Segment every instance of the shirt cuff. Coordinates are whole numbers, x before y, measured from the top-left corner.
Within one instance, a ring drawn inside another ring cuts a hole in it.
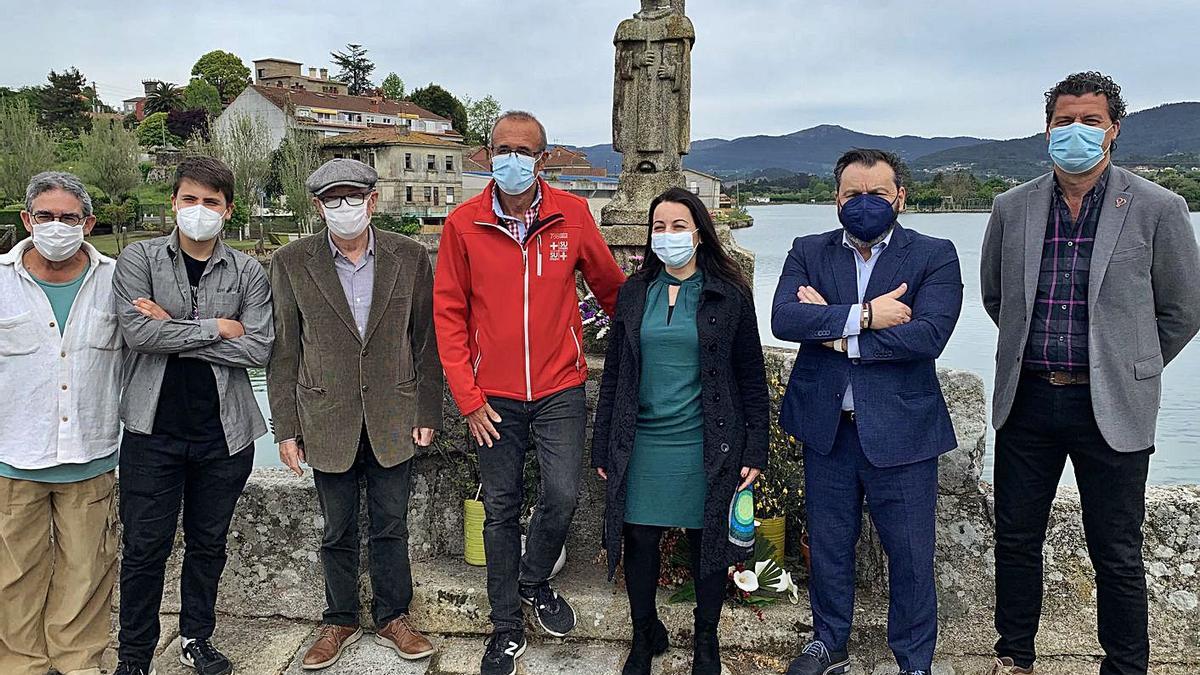
[[[843,331],[843,337],[848,337],[860,335],[861,330],[862,307],[857,305],[851,305]]]
[[[859,339],[857,335],[847,337],[846,353],[849,358],[856,359],[860,358]]]

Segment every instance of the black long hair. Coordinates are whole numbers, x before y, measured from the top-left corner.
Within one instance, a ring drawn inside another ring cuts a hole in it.
[[[708,278],[719,278],[735,286],[749,298],[753,297],[751,286],[741,268],[724,249],[717,235],[715,226],[707,208],[695,194],[688,190],[674,186],[651,201],[647,222],[648,230],[642,265],[636,275],[648,283],[656,278],[666,267],[653,251],[651,245],[655,209],[662,203],[667,202],[682,204],[688,208],[699,232],[701,245],[696,249],[697,266]]]

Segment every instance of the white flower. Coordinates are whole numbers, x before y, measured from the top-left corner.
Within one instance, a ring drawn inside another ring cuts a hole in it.
[[[783,569],[778,579],[771,589],[781,593],[790,591],[794,584],[790,573]]]
[[[734,575],[734,581],[736,586],[741,590],[748,593],[752,593],[759,588],[757,576],[755,573],[749,570],[745,570]]]

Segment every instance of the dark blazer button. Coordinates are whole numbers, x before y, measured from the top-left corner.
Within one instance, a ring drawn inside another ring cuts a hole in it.
[[[363,357],[367,357],[368,355],[368,351],[365,349],[361,351],[361,356]]]
[[[367,384],[363,384],[361,387],[361,390],[365,392],[366,391],[368,391],[368,386]]]
[[[711,352],[715,352],[717,348],[716,344],[710,344],[708,347],[708,351]]]
[[[714,401],[719,402],[721,399],[721,397],[719,393],[714,395]]]
[[[716,369],[710,369],[708,372],[710,376],[714,377],[718,374],[717,373]]]
[[[723,418],[719,418],[717,422],[717,426],[720,427],[724,427],[725,425],[725,421]]]
[[[717,324],[717,320],[715,316],[709,318],[709,323],[713,325]]]
[[[724,453],[728,453],[729,451],[729,445],[726,443],[722,443],[720,447],[721,452]]]

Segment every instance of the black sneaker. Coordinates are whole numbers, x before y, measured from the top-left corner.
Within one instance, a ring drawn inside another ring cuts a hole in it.
[[[179,659],[181,664],[193,669],[201,675],[230,675],[233,671],[233,667],[229,659],[222,654],[206,639],[197,639],[186,642],[182,647]]]
[[[523,603],[532,606],[539,625],[550,635],[556,637],[563,637],[576,626],[576,616],[570,604],[555,591],[547,581],[535,586],[519,586],[519,594]]]
[[[148,668],[139,666],[135,666],[128,663],[119,663],[114,672],[113,675],[156,675],[156,672],[152,666]]]
[[[820,641],[814,641],[806,645],[800,656],[793,660],[785,675],[844,675],[850,672],[850,661],[847,652],[830,652],[824,643]]]
[[[498,631],[487,640],[485,652],[481,662],[480,675],[515,675],[517,671],[516,660],[525,652],[527,645],[524,635],[522,631]]]

